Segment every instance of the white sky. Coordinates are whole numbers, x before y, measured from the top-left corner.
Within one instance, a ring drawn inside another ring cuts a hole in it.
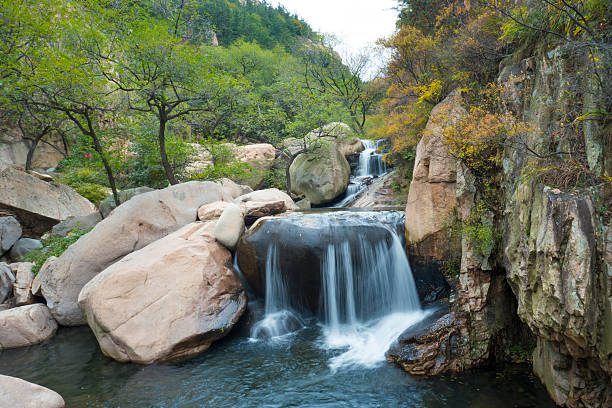
[[[314,30],[323,33],[330,33],[343,43],[335,48],[342,56],[346,55],[346,51],[354,54],[369,46],[373,45],[377,39],[390,36],[394,32],[397,16],[397,12],[394,8],[397,4],[396,0],[268,0],[268,3],[275,6],[279,4],[283,5],[289,12],[294,13],[309,23]],[[378,67],[383,65],[382,56],[376,56],[374,62]]]

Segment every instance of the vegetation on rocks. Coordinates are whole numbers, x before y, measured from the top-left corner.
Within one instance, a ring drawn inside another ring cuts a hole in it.
[[[64,253],[68,248],[71,245],[77,241],[82,236],[89,232],[92,229],[82,230],[77,227],[69,232],[66,237],[58,237],[51,235],[42,240],[43,247],[29,252],[29,253],[22,257],[21,262],[32,262],[34,265],[31,270],[36,274],[40,271],[40,269],[47,259],[53,256],[58,257]]]

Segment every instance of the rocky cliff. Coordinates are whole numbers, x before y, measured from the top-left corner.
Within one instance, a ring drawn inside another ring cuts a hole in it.
[[[450,311],[435,321],[427,330],[403,335],[386,357],[414,374],[436,374],[448,371],[459,371],[508,358],[513,346],[534,342],[533,363],[534,371],[557,404],[569,407],[589,407],[612,406],[612,234],[610,230],[611,187],[608,177],[612,164],[612,129],[602,115],[590,116],[588,120],[565,123],[578,112],[593,112],[606,108],[587,59],[578,56],[565,46],[518,61],[509,59],[501,64],[498,82],[502,96],[502,105],[516,120],[528,124],[524,136],[506,139],[501,152],[499,170],[490,177],[495,192],[494,205],[483,209],[484,193],[471,170],[459,162],[451,163],[446,154],[429,154],[426,161],[423,146],[431,143],[431,136],[426,133],[419,146],[413,179],[406,218],[419,214],[431,231],[425,235],[407,225],[409,250],[418,255],[426,254],[433,260],[443,261],[445,254],[437,249],[450,245],[440,219],[454,208],[464,228],[478,211],[479,223],[492,226],[494,244],[486,248],[469,238],[469,229],[463,228],[461,263],[450,300]],[[424,194],[437,187],[440,181],[431,179],[432,168],[456,169],[442,181],[455,192],[453,196]],[[436,133],[441,134],[454,116],[448,113],[447,122],[436,120],[434,114],[450,103],[448,98],[433,111],[428,129],[435,128],[435,123],[443,123]]]

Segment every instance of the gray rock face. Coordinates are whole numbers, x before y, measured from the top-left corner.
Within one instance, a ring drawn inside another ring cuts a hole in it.
[[[290,166],[290,173],[291,191],[296,194],[304,194],[309,201],[315,205],[322,204],[333,200],[345,192],[349,183],[350,171],[350,167],[346,159],[335,145],[321,147],[314,152],[299,154]]]
[[[72,216],[61,222],[53,227],[51,233],[54,236],[59,237],[63,237],[67,236],[70,231],[76,228],[83,230],[87,230],[94,227],[98,223],[102,220],[101,214],[97,211],[88,215],[82,216]]]
[[[13,285],[15,281],[15,277],[13,272],[11,270],[8,265],[0,263],[0,304],[4,302],[12,293],[13,289]]]
[[[213,234],[214,222],[196,222],[188,225],[115,263],[94,278],[84,287],[79,296],[79,303],[97,339],[104,354],[122,362],[128,361],[143,364],[191,356],[207,350],[212,342],[226,335],[246,309],[246,295],[240,277],[231,268],[231,253],[215,241]]]
[[[0,171],[0,208],[5,208],[18,215],[18,219],[24,229],[28,228],[33,232],[41,235],[57,223],[64,220],[70,216],[90,214],[96,210],[94,205],[67,186],[53,182],[46,182],[22,171],[8,167]]]
[[[53,391],[44,387],[16,378],[3,375],[0,375],[0,402],[2,402],[2,407],[11,408],[65,408],[65,403],[63,399],[60,395]]]
[[[242,210],[237,204],[230,203],[224,210],[214,229],[214,236],[216,240],[230,250],[234,250],[238,242],[244,231],[245,227],[244,215]]]
[[[122,204],[134,197],[141,194],[149,192],[154,191],[154,189],[147,187],[136,187],[138,188],[127,189],[119,192],[119,199]],[[100,203],[99,210],[103,218],[107,218],[111,211],[117,207],[116,206],[113,195],[111,195],[106,198]]]
[[[44,304],[34,304],[32,305],[22,306],[0,312],[0,350],[13,348],[24,347],[44,342],[54,335],[58,327],[49,310]]]
[[[0,255],[5,253],[10,250],[10,249],[21,236],[22,234],[22,229],[20,224],[14,217],[10,216],[8,217],[0,217]]]
[[[114,210],[112,214],[101,222],[89,233],[83,236],[57,259],[39,273],[42,293],[53,315],[60,324],[69,326],[86,324],[77,304],[77,297],[82,287],[99,273],[131,252],[138,250],[196,220],[198,208],[205,204],[223,200],[232,201],[231,193],[217,184],[210,182],[190,182],[139,195],[126,202]]]
[[[30,252],[36,249],[42,248],[43,246],[40,240],[29,238],[20,238],[14,245],[11,249],[10,253],[10,257],[14,260],[18,260],[25,255]]]

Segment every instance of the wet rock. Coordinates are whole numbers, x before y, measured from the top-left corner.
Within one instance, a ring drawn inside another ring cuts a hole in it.
[[[31,175],[9,167],[0,172],[0,209],[4,209],[14,214],[24,229],[29,230],[31,234],[41,235],[57,223],[66,219],[70,216],[90,214],[96,210],[94,205],[67,186],[54,182],[44,182]]]
[[[0,217],[0,255],[5,253],[10,250],[10,249],[21,236],[22,234],[22,229],[20,224],[14,217],[10,216],[8,217]]]
[[[0,263],[0,304],[4,302],[6,299],[12,295],[13,287],[15,280],[15,276],[11,269],[6,264]]]
[[[8,349],[28,346],[41,343],[51,338],[55,333],[58,327],[49,310],[44,304],[33,304],[14,308],[0,312],[0,349]]]
[[[144,247],[161,238],[196,220],[197,209],[204,204],[231,199],[230,193],[219,185],[211,182],[190,182],[139,195],[134,197],[115,209],[112,214],[101,222],[90,232],[83,236],[45,269],[41,277],[41,291],[56,320],[62,325],[83,325],[85,321],[77,305],[77,297],[82,287],[100,272],[130,253]]]
[[[103,219],[101,213],[97,211],[88,215],[82,216],[72,216],[63,221],[56,225],[52,228],[51,235],[58,237],[63,237],[67,236],[69,232],[75,229],[83,230],[87,230],[92,228]]]
[[[18,260],[33,250],[42,248],[43,246],[41,241],[36,239],[28,238],[20,238],[14,245],[11,249],[10,253],[10,257],[14,260]]]
[[[65,403],[63,399],[60,395],[53,391],[44,387],[23,380],[18,378],[0,375],[0,399],[3,407],[12,408],[65,408]]]
[[[142,249],[133,253],[106,269],[87,284],[79,294],[79,304],[102,349],[104,354],[118,361],[145,364],[172,359],[189,357],[207,350],[214,341],[226,335],[245,310],[247,299],[240,277],[231,269],[231,253],[215,241],[213,236],[214,222],[190,224]]]
[[[448,313],[448,306],[441,306],[425,319],[410,328],[400,336],[396,343],[385,353],[387,361],[398,365],[411,374],[416,375],[436,375],[451,369],[454,364],[458,352],[456,346],[457,337],[456,318],[453,313]]]
[[[119,192],[119,199],[121,204],[125,203],[125,202],[138,195],[149,192],[154,191],[154,189],[144,186],[146,187],[140,187],[123,190]],[[103,218],[107,218],[111,212],[117,207],[114,200],[114,196],[112,194],[107,197],[100,203],[99,210]]]
[[[215,226],[214,231],[214,236],[216,240],[230,250],[234,250],[245,229],[244,215],[242,210],[237,204],[229,203],[224,210],[221,216]]]
[[[338,148],[333,145],[325,145],[311,152],[301,154],[296,157],[289,169],[291,185],[291,192],[298,195],[305,195],[310,202],[315,205],[326,203],[331,201],[343,194],[346,190],[349,182],[350,172],[350,167],[347,161]]]

